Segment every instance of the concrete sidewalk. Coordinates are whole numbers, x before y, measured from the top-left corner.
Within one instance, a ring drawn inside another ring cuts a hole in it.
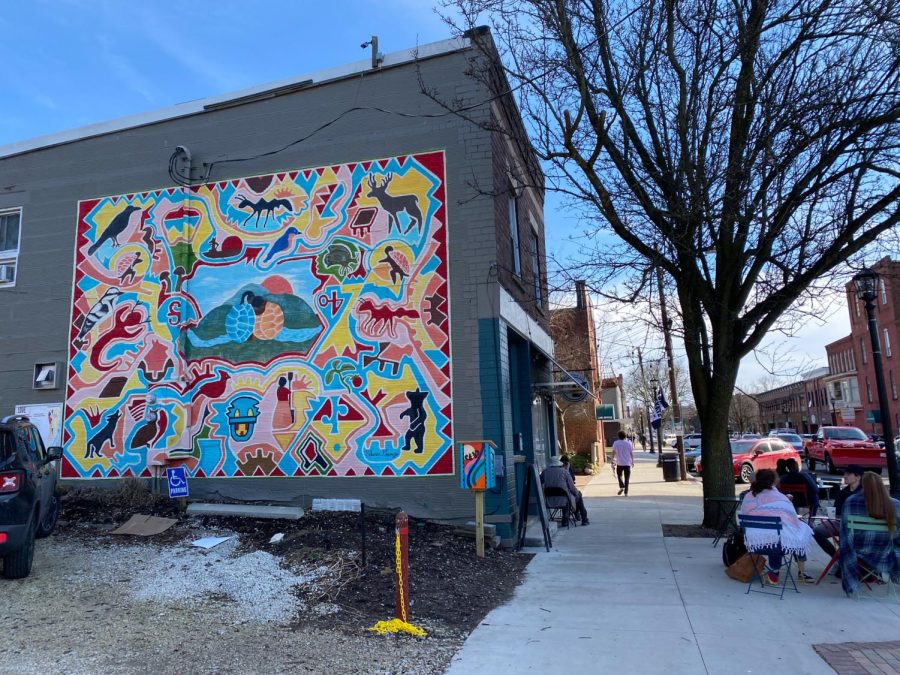
[[[879,600],[857,601],[846,598],[837,579],[830,575],[818,586],[800,585],[800,595],[789,591],[784,597],[745,593],[747,586],[725,576],[720,547],[712,548],[710,538],[663,538],[661,523],[698,524],[702,519],[702,490],[699,482],[664,483],[653,454],[637,453],[641,456],[633,472],[629,497],[616,497],[618,487],[608,466],[582,489],[592,524],[557,532],[552,552],[531,548],[537,554],[526,570],[526,578],[510,602],[493,610],[470,636],[446,672],[456,675],[521,671],[553,673],[835,673],[810,646],[819,643],[895,641],[900,635],[900,604]],[[817,576],[828,560],[817,546],[808,563],[808,573]]]

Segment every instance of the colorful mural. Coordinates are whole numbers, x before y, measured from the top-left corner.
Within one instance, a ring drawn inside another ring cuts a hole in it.
[[[102,478],[154,474],[161,465],[184,465],[194,477],[447,475],[453,473],[444,158],[442,151],[82,201],[79,205],[69,373],[64,430],[63,477]]]

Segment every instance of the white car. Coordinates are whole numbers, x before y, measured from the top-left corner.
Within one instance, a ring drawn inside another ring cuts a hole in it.
[[[701,443],[701,434],[697,433],[689,434],[684,436],[683,443],[685,449],[694,449],[700,447]]]

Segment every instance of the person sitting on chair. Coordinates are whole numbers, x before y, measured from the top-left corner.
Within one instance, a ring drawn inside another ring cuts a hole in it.
[[[805,487],[806,491],[805,495],[795,493],[793,501],[795,508],[808,508],[810,517],[815,516],[819,507],[818,486],[814,478],[809,474],[800,471],[799,464],[795,458],[790,458],[786,460],[786,474],[778,476],[780,485],[799,485]]]
[[[779,480],[785,475],[787,474],[787,460],[782,458],[777,460],[775,470]]]
[[[780,549],[776,548],[778,541],[774,530],[749,530],[745,536],[745,545],[749,551],[767,555],[770,569],[774,570],[768,574],[769,582],[778,583],[778,571],[782,564],[782,554],[796,555],[798,562],[798,581],[808,582],[813,578],[805,574],[806,553],[812,540],[812,531],[807,524],[800,520],[792,503],[787,497],[776,489],[778,479],[775,471],[768,469],[760,469],[750,487],[750,491],[744,495],[739,513],[743,515],[777,517],[781,520]]]
[[[820,520],[814,529],[814,538],[821,548],[831,559],[837,551],[831,540],[840,533],[842,509],[846,500],[852,495],[860,493],[862,489],[861,478],[865,470],[860,465],[852,464],[845,469],[843,478],[844,486],[838,493],[834,500],[835,518]],[[838,566],[836,574],[840,577],[840,570]]]
[[[582,525],[588,525],[589,522],[581,493],[577,489],[569,471],[558,457],[553,457],[548,465],[541,474],[541,480],[545,488],[560,488],[569,494],[569,511],[573,516],[577,514],[581,521]],[[548,504],[548,506],[557,507],[554,505]]]
[[[867,470],[861,477],[862,493],[850,496],[845,502],[842,514],[840,546],[840,562],[843,589],[849,596],[859,591],[861,566],[863,573],[862,581],[872,578],[880,580],[881,573],[888,573],[893,583],[900,583],[900,501],[891,497],[880,476]],[[858,531],[851,536],[848,525],[848,515],[865,516],[883,521],[887,526],[887,531]]]
[[[590,523],[587,519],[586,509],[584,506],[582,492],[576,488],[576,506],[575,515],[576,519],[580,520],[584,526]],[[564,455],[560,458],[564,468],[568,471],[574,482],[575,476],[575,471],[571,464],[568,456]]]

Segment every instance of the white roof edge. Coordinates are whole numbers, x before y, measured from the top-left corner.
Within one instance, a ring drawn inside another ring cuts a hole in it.
[[[308,81],[312,86],[368,71],[376,72],[371,66],[371,57],[355,62],[258,85],[242,90],[195,100],[155,110],[105,121],[12,143],[0,147],[0,158],[8,157],[50,147],[198,113],[204,112],[205,107],[260,94]],[[452,38],[394,52],[385,55],[380,68],[385,68],[468,48],[471,44],[469,38]]]

